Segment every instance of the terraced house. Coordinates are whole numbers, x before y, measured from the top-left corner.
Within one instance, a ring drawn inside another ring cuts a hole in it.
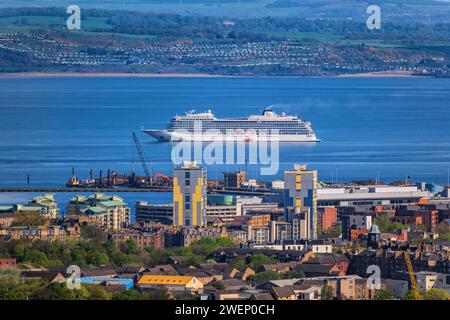
[[[112,230],[119,230],[130,224],[130,209],[128,205],[122,198],[115,195],[106,195],[97,193],[86,196],[82,196],[78,195],[71,198],[68,204],[68,215],[77,217],[80,223],[92,223],[103,229]]]
[[[78,225],[73,225],[73,226],[65,224],[66,225],[54,225],[32,226],[20,226],[6,227],[0,226],[0,239],[13,240],[28,240],[35,241],[33,240],[51,241],[73,239],[79,238],[80,234],[80,230]]]

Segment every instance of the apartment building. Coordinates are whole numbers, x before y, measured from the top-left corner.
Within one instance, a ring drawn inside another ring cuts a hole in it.
[[[68,204],[68,215],[71,216],[77,217],[81,223],[91,223],[96,225],[101,228],[111,230],[119,230],[130,224],[131,213],[127,203],[120,197],[115,195],[108,195],[97,193],[95,193],[88,196],[82,196],[78,195],[71,198]]]
[[[182,166],[175,168],[174,172],[173,193],[173,225],[178,226],[206,226],[207,188],[206,168],[201,167],[195,162],[184,162]]]
[[[307,224],[308,231],[306,236],[310,239],[317,237],[317,172],[316,170],[307,170],[306,165],[294,165],[294,170],[289,170],[284,172],[284,182],[285,192],[284,196],[285,198],[284,202],[285,208],[285,222],[291,222],[293,215],[299,212],[304,212],[304,207],[309,208],[309,217],[304,219]]]

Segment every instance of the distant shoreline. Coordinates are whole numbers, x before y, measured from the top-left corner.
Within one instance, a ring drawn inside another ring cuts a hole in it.
[[[281,75],[277,76],[267,75],[221,75],[198,73],[163,73],[159,74],[151,73],[91,73],[77,72],[45,73],[0,73],[0,79],[29,78],[381,78],[404,77],[431,77],[424,75],[415,75],[410,72],[403,72],[397,71],[395,72],[373,72],[369,73],[347,74],[323,76],[307,76]]]
[[[224,75],[196,74],[179,74],[175,73],[171,74],[157,74],[135,73],[88,73],[81,72],[77,73],[73,72],[69,72],[65,73],[64,72],[60,73],[8,73],[0,74],[0,79],[11,78],[173,78],[177,77],[192,78],[219,77],[228,77]]]
[[[394,77],[431,77],[428,75],[418,75],[411,73],[413,72],[401,71],[387,71],[383,72],[373,72],[365,73],[349,74],[345,74],[339,75],[336,77],[347,78],[373,78]]]

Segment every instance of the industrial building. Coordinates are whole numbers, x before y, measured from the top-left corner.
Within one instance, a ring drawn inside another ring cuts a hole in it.
[[[418,202],[420,199],[427,198],[430,196],[429,192],[420,190],[415,186],[399,186],[378,185],[374,186],[357,186],[334,188],[319,188],[317,191],[317,206],[347,206],[370,205],[376,205],[397,204]]]

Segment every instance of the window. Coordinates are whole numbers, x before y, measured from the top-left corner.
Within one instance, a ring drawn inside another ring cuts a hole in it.
[[[185,180],[185,186],[190,186],[190,180],[186,179],[188,180]]]
[[[185,179],[190,179],[190,173],[191,172],[187,171],[185,173]]]
[[[191,207],[190,203],[185,203],[185,208],[186,210],[190,210],[191,208]]]
[[[188,203],[190,202],[190,195],[185,195],[185,202]]]

